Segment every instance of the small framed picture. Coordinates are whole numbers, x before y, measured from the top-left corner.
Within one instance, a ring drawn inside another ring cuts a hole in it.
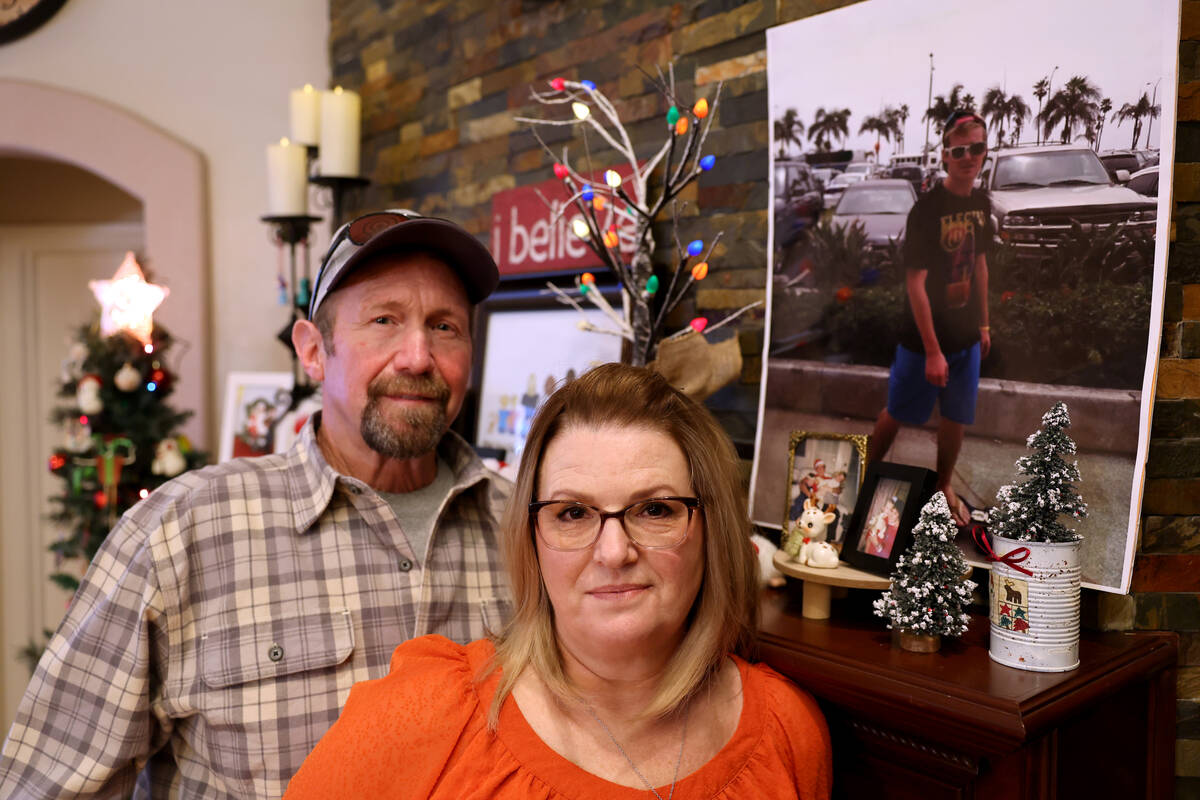
[[[881,575],[890,575],[900,556],[910,544],[912,530],[918,519],[920,510],[932,494],[936,481],[936,473],[924,468],[878,461],[868,467],[849,526],[841,557],[853,566]]]
[[[787,500],[782,528],[784,533],[791,533],[800,525],[806,502],[809,508],[817,508],[824,514],[831,512],[836,516],[826,529],[826,540],[839,548],[844,539],[863,479],[863,466],[866,462],[869,436],[859,434],[823,433],[804,431],[792,431],[788,450],[788,479]]]
[[[504,452],[506,461],[518,462],[533,416],[542,403],[561,383],[569,381],[596,365],[621,360],[623,338],[608,332],[616,327],[599,308],[573,292],[584,311],[560,304],[542,283],[537,287],[501,290],[479,306],[476,323],[474,379],[478,401],[474,435],[475,447]],[[620,293],[615,285],[598,287],[618,315],[621,311]],[[580,324],[586,321],[594,330],[582,330]]]
[[[232,458],[265,455],[275,452],[274,434],[277,423],[290,408],[293,377],[290,372],[233,372],[228,374],[218,459],[220,463]]]

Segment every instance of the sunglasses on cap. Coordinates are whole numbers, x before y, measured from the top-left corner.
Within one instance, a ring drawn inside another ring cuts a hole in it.
[[[951,158],[956,160],[961,159],[968,155],[975,157],[983,154],[987,148],[986,144],[982,142],[978,142],[968,145],[962,145],[946,148]]]
[[[422,219],[418,213],[401,210],[393,211],[373,212],[359,217],[343,225],[338,231],[328,247],[326,256],[318,270],[315,284],[311,290],[310,313],[319,290],[327,273],[326,267],[333,258],[342,242],[348,240],[356,246],[362,246],[379,233],[413,219]]]

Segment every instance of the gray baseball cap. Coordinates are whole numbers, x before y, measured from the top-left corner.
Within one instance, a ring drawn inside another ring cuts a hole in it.
[[[450,220],[423,216],[407,209],[393,209],[363,215],[339,228],[318,271],[308,309],[308,318],[311,319],[326,297],[357,267],[379,253],[416,250],[431,252],[443,260],[459,276],[471,304],[477,304],[493,292],[499,281],[498,267],[488,249],[463,228]]]

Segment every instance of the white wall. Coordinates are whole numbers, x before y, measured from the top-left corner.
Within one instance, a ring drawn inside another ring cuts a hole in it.
[[[258,220],[266,208],[265,146],[288,133],[287,91],[308,82],[322,88],[328,84],[328,1],[324,0],[208,0],[202,4],[178,0],[69,0],[59,13],[35,33],[0,48],[0,77],[34,81],[83,93],[133,112],[203,152],[207,162],[209,185],[209,239],[212,348],[210,446],[214,445],[225,376],[230,370],[288,370],[290,358],[274,336],[286,321],[286,309],[277,305],[276,273],[278,260],[266,226]],[[328,224],[319,224],[314,256],[328,239]],[[166,303],[188,302],[173,293]]]

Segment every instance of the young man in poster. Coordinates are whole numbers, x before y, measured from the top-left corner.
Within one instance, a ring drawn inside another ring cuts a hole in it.
[[[967,425],[974,423],[981,360],[987,356],[991,346],[987,297],[988,275],[986,258],[994,239],[990,200],[984,190],[973,188],[986,154],[986,126],[975,112],[956,111],[948,117],[943,130],[943,163],[948,176],[919,198],[908,216],[903,250],[907,311],[889,378],[887,406],[879,413],[871,440],[871,461],[884,459],[901,425],[922,425],[930,418],[936,401],[940,415],[937,433],[937,490],[943,491],[958,525],[969,523],[970,511],[950,485]]]

